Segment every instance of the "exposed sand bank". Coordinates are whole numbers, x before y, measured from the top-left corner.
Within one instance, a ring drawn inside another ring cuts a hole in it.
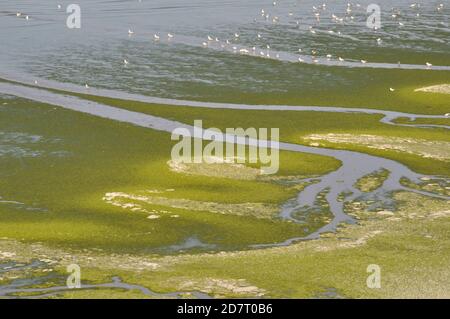
[[[443,84],[439,85],[435,85],[427,87],[420,88],[415,90],[415,92],[422,92],[435,93],[450,94],[450,84]]]

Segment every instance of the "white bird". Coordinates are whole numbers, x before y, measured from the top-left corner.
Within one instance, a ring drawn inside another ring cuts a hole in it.
[[[377,38],[377,44],[381,44],[382,40],[381,38]]]
[[[367,62],[367,60],[361,60],[361,63],[366,64]]]
[[[298,60],[298,61],[302,63],[303,62],[305,61],[303,59],[299,57]]]
[[[317,59],[313,59],[312,61],[313,63],[317,63],[320,61]]]
[[[332,55],[331,54],[327,54],[326,56],[329,61],[332,57]]]
[[[153,37],[155,41],[156,41],[160,40],[160,36],[156,34],[155,33]]]
[[[61,9],[61,5],[59,3],[57,6],[58,9]]]
[[[390,92],[394,92],[395,90],[395,89],[390,87],[390,89],[389,87]]]
[[[432,63],[426,62],[426,66],[428,67],[432,67],[434,65],[430,64]]]
[[[128,31],[129,36],[130,35],[133,35],[134,33],[135,32],[130,29]]]
[[[240,35],[237,33],[234,34],[235,38],[239,38]]]
[[[36,80],[34,80],[34,84],[37,85],[38,83],[38,81]]]
[[[203,42],[202,44],[204,47],[208,46],[208,43],[207,42]]]
[[[227,44],[231,44],[230,40],[227,39],[226,42]]]
[[[338,56],[338,60],[341,62],[345,61],[344,60],[343,58],[339,57]]]
[[[399,22],[399,26],[403,26],[405,25],[401,22]]]
[[[18,17],[20,17],[22,15],[21,12],[17,12],[16,15]]]
[[[262,35],[261,37],[261,34],[258,33],[257,35],[258,39],[261,39]]]
[[[123,61],[124,65],[128,65],[129,63],[125,58]]]
[[[450,117],[450,113],[446,113],[444,116],[447,118]]]
[[[174,35],[170,33],[168,33],[168,38],[171,39],[175,36]]]
[[[210,36],[208,35],[207,39],[208,37],[208,41],[213,41],[214,39]]]
[[[90,88],[88,84],[86,82],[85,87],[87,89],[89,89]]]
[[[28,15],[24,18],[27,20],[29,20],[29,16]]]

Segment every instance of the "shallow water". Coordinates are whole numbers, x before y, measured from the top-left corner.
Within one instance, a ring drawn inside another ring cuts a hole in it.
[[[425,1],[419,9],[409,8],[411,1],[401,0],[377,0],[382,9],[382,28],[376,32],[366,27],[366,5],[374,1],[360,1],[360,8],[353,4],[351,13],[346,14],[347,2],[328,1],[326,9],[319,9],[320,22],[316,21],[313,8],[317,1],[281,0],[273,7],[272,1],[206,0],[144,0],[140,1],[80,0],[82,28],[78,30],[69,30],[65,24],[67,16],[64,5],[59,11],[54,0],[33,1],[2,1],[0,8],[0,70],[32,74],[60,81],[133,92],[162,97],[214,100],[213,89],[219,87],[225,92],[239,91],[256,93],[261,92],[285,93],[301,89],[308,90],[325,84],[331,88],[338,84],[350,88],[361,81],[350,67],[372,67],[397,68],[400,60],[402,68],[425,68],[425,62],[434,63],[433,70],[442,66],[448,70],[450,65],[449,23],[450,19],[450,1]],[[317,51],[318,64],[343,65],[339,73],[326,68],[305,68],[271,60],[279,53],[279,60],[295,60],[300,57],[311,63],[312,50]],[[256,56],[269,53],[272,59],[234,55],[233,47],[257,47]],[[209,35],[221,42],[211,41],[205,49],[202,44]],[[345,20],[338,24],[331,18],[332,13]],[[261,9],[271,16],[268,20],[261,16]],[[160,34],[160,41],[152,40],[155,33]],[[167,37],[168,31],[175,36],[170,42]],[[220,48],[228,38],[232,44]],[[327,53],[333,55],[331,62],[326,59]],[[271,21],[274,16],[280,18],[276,24]],[[441,3],[445,6],[439,11],[435,8]],[[135,33],[129,37],[127,29],[132,29]],[[125,67],[123,63],[124,58],[131,62]],[[390,16],[400,11],[398,19]],[[360,64],[360,59],[368,60],[367,64]],[[23,12],[21,17],[16,17],[16,12]],[[341,55],[346,61],[336,61]],[[28,21],[24,19],[25,14],[31,17]],[[316,33],[310,33],[310,26]]]
[[[53,286],[46,288],[27,288],[26,286],[43,283],[52,278],[46,277],[39,281],[31,279],[27,280],[22,280],[19,282],[13,282],[13,284],[9,285],[0,286],[0,296],[8,298],[19,298],[36,299],[52,297],[62,293],[74,291],[78,289],[71,289],[66,286]],[[138,291],[147,296],[157,298],[175,298],[177,299],[186,298],[187,295],[191,295],[195,298],[200,299],[211,299],[211,297],[204,293],[195,291],[183,292],[159,293],[153,291],[143,286],[122,282],[119,277],[114,277],[110,283],[98,284],[82,284],[79,290],[108,288],[113,289],[122,289],[130,291]],[[14,294],[23,294],[26,296],[19,297],[15,297]],[[30,296],[26,294],[33,294]]]
[[[66,278],[64,276],[52,274],[40,277],[13,279],[10,283],[0,286],[0,297],[12,299],[18,299],[23,298],[32,299],[53,297],[59,294],[79,290],[108,288],[111,289],[121,289],[131,291],[138,291],[147,296],[157,298],[184,298],[188,295],[192,295],[196,299],[211,299],[209,295],[198,291],[180,292],[161,293],[155,292],[143,286],[124,282],[118,277],[113,277],[111,282],[100,284],[81,284],[80,288],[70,288],[65,285],[57,286],[53,285],[43,288],[32,288],[30,286],[48,283],[56,279],[63,282]],[[8,268],[3,272],[21,270],[25,268],[35,269],[45,265],[45,263],[34,261],[27,265],[18,266],[13,262],[6,264]],[[0,263],[0,274],[5,266]],[[16,295],[21,293],[21,297]]]

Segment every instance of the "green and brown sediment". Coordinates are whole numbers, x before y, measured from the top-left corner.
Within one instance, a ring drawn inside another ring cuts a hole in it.
[[[395,195],[400,204],[397,211],[368,211],[355,204],[350,213],[359,221],[356,225],[342,225],[336,233],[323,234],[319,240],[298,243],[291,246],[247,251],[161,257],[149,255],[109,254],[100,250],[60,250],[40,244],[28,244],[6,239],[0,240],[0,252],[9,254],[6,259],[25,263],[37,258],[48,257],[44,261],[52,263],[51,271],[64,276],[66,264],[76,262],[82,267],[82,281],[93,283],[109,282],[113,276],[120,276],[126,283],[137,283],[160,293],[175,291],[199,291],[215,297],[314,297],[328,289],[334,289],[339,296],[350,298],[378,298],[449,298],[450,271],[447,266],[450,261],[450,241],[447,235],[450,219],[449,202],[428,198],[415,194],[402,192]],[[368,264],[378,264],[381,269],[381,289],[369,289],[366,284]],[[56,297],[106,295],[101,290],[60,292]],[[145,297],[125,291],[113,290],[110,297]],[[3,275],[5,282],[12,280]],[[15,278],[25,274],[15,273]]]
[[[22,256],[35,257],[52,256],[52,250],[69,259],[58,260],[59,266],[45,268],[64,275],[64,263],[75,256],[83,266],[85,279],[91,282],[104,283],[110,281],[114,273],[128,283],[138,283],[162,292],[197,290],[215,296],[266,296],[313,297],[328,289],[334,289],[338,295],[348,297],[447,296],[442,286],[429,280],[440,280],[445,283],[448,273],[431,253],[448,254],[448,242],[441,240],[444,226],[448,227],[448,202],[401,193],[394,196],[403,206],[394,211],[380,210],[374,212],[355,208],[369,207],[354,199],[354,211],[346,206],[359,225],[341,225],[336,234],[323,234],[321,239],[285,247],[236,252],[236,246],[261,240],[276,242],[286,235],[303,233],[299,225],[237,214],[225,214],[217,218],[211,212],[192,209],[208,203],[219,203],[219,211],[247,203],[259,203],[273,207],[292,197],[305,185],[293,186],[285,181],[297,180],[299,175],[316,177],[336,169],[340,162],[322,156],[285,152],[287,160],[279,176],[269,181],[249,174],[240,180],[226,169],[216,169],[210,174],[201,169],[182,173],[171,170],[164,152],[168,152],[170,145],[165,145],[163,134],[74,113],[23,100],[8,100],[2,110],[3,123],[10,132],[25,131],[31,136],[58,137],[54,145],[41,145],[29,141],[20,146],[26,150],[39,151],[38,157],[25,157],[25,165],[10,157],[2,158],[3,163],[15,173],[14,179],[6,177],[0,189],[3,201],[15,200],[25,205],[20,207],[3,206],[1,231],[9,238],[2,241],[2,258],[10,260]],[[162,247],[181,242],[189,235],[181,229],[195,230],[203,242],[213,242],[218,231],[234,233],[222,240],[231,252],[188,254],[184,256],[161,257],[150,251],[152,247]],[[99,199],[112,192],[141,195],[147,189],[146,198],[159,198],[157,203],[146,201],[144,209],[159,211],[161,218],[148,220],[149,213],[137,210],[124,212],[122,207],[115,207]],[[383,262],[388,272],[387,291],[369,291],[364,288],[368,254]],[[416,262],[419,284],[402,277],[398,280],[407,288],[403,291],[389,284],[402,274],[413,274],[407,271]],[[356,184],[369,192],[380,184],[380,176],[366,176]],[[423,132],[426,140],[446,140],[439,131],[405,130],[404,135]],[[354,284],[344,282],[345,276],[333,274],[332,259],[345,268],[346,278],[355,277]],[[43,210],[24,216],[22,211],[27,205],[33,209],[35,205]],[[430,171],[448,173],[448,166],[429,167]],[[114,289],[114,296],[134,296],[136,294]],[[420,158],[420,163],[431,165],[434,159],[409,154]],[[424,202],[419,214],[410,211],[418,202]],[[24,247],[38,242],[34,255]],[[245,266],[261,269],[253,275],[249,269],[237,272]],[[436,238],[443,246],[432,245],[427,240]],[[320,272],[310,267],[319,263],[325,267]],[[14,124],[9,119],[22,118],[22,126]],[[42,178],[48,180],[46,189],[40,190]],[[216,110],[211,127],[221,117]],[[54,152],[63,150],[67,157],[60,158]],[[68,292],[66,296],[85,294],[81,292]],[[95,125],[95,141],[89,133]],[[100,289],[85,295],[103,294]],[[395,261],[403,261],[404,267],[396,266]],[[18,274],[12,274],[5,281],[13,280]],[[85,181],[78,179],[80,175],[90,177]],[[27,201],[35,193],[37,201]],[[424,233],[423,237],[416,233],[419,228]],[[396,256],[391,250],[404,252]],[[428,263],[418,259],[429,257]],[[435,272],[428,277],[425,270]],[[20,188],[26,182],[29,189]],[[348,119],[361,116],[350,114]],[[40,116],[45,124],[37,123]],[[262,116],[254,119],[259,124]],[[298,138],[295,128],[291,133]],[[111,261],[110,269],[104,265]],[[146,254],[144,247],[151,248]],[[299,158],[307,161],[298,163]],[[295,273],[303,270],[304,275]],[[162,229],[166,235],[160,236]]]
[[[366,193],[367,192],[371,192],[381,187],[384,182],[388,177],[389,175],[389,171],[385,170],[380,170],[382,171],[375,172],[367,175],[358,180],[356,184],[354,186],[361,191]]]

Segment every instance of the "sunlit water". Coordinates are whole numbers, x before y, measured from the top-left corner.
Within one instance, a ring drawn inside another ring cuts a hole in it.
[[[399,61],[405,66],[410,65],[426,68],[424,63],[429,62],[435,67],[450,65],[450,1],[424,1],[419,8],[411,8],[412,1],[376,1],[382,9],[382,28],[375,31],[366,26],[368,1],[351,4],[351,12],[347,12],[347,1],[325,1],[327,8],[320,7],[323,2],[304,0],[279,0],[274,7],[271,1],[241,0],[184,0],[76,1],[81,7],[81,30],[69,30],[66,25],[68,1],[2,1],[0,5],[0,71],[18,71],[61,81],[132,92],[161,97],[215,100],[211,89],[223,88],[223,92],[271,92],[277,94],[301,88],[317,87],[326,83],[329,88],[334,83],[351,86],[353,81],[361,81],[361,77],[351,76],[357,69],[346,66],[366,67],[359,60],[368,60],[367,67],[374,63],[386,63],[385,67],[395,67]],[[303,67],[286,61],[299,59],[303,58],[305,63],[338,64],[338,56],[345,60],[340,68],[315,66]],[[242,48],[248,49],[252,56],[244,56],[238,52]],[[161,36],[159,41],[154,41],[154,34]],[[332,14],[343,21],[339,22],[332,18]],[[168,32],[175,36],[169,41]],[[214,41],[207,41],[208,34]],[[314,14],[320,14],[320,22]],[[134,35],[127,34],[130,28]],[[325,57],[332,54],[330,61]],[[124,65],[124,58],[130,63]],[[23,13],[19,18],[17,12]]]

